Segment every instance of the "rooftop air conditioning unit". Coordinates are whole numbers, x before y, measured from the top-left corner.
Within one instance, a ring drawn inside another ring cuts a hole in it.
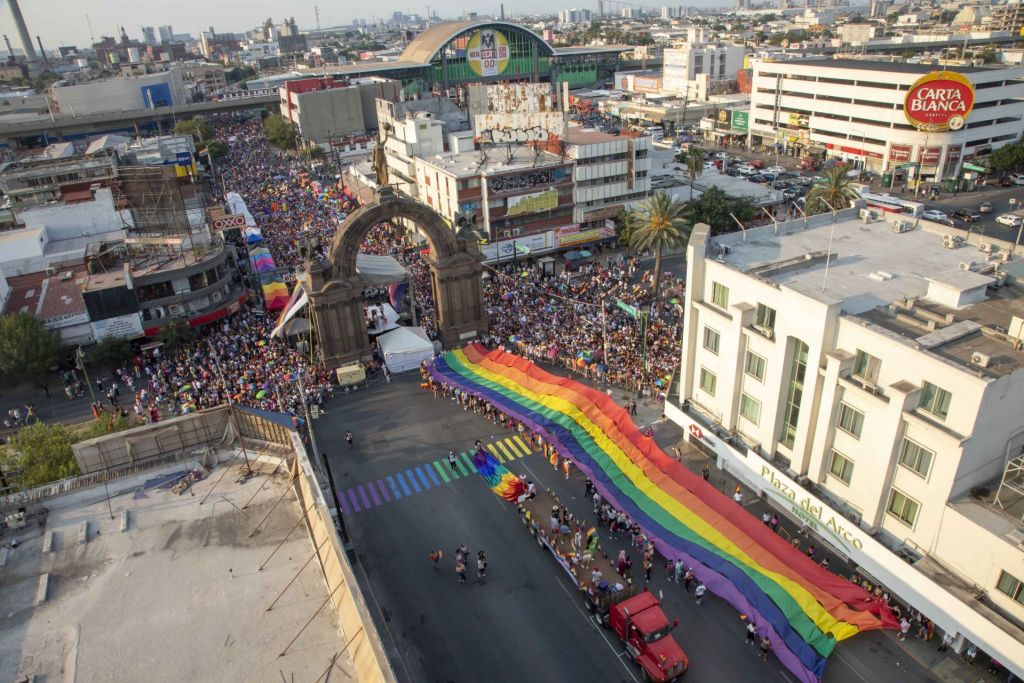
[[[971,363],[980,367],[985,368],[989,367],[991,363],[991,357],[987,354],[982,353],[978,352],[974,352],[971,357]]]
[[[56,267],[51,266],[46,268],[46,274],[49,276],[53,276],[57,274],[57,270]]]
[[[904,219],[894,219],[892,222],[894,228],[894,232],[898,234],[911,231],[914,227],[912,222]]]
[[[991,243],[984,243],[984,242],[977,245],[980,251],[987,254],[992,253],[993,247]]]
[[[966,261],[964,262],[960,262],[959,269],[963,271],[971,271],[975,263]]]
[[[769,327],[756,324],[752,327],[768,339],[771,340],[774,336],[774,330]]]
[[[73,276],[73,271],[64,271],[60,276],[60,280],[63,281],[70,281]]]
[[[1019,529],[1015,529],[1006,534],[1006,538],[1008,538],[1011,542],[1015,543],[1019,547],[1024,547],[1024,530]]]

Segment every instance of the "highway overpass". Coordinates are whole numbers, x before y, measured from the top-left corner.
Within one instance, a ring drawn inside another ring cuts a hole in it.
[[[257,109],[276,109],[279,101],[278,94],[272,93],[176,106],[151,109],[123,111],[77,116],[63,114],[51,116],[44,114],[28,118],[20,117],[7,122],[0,116],[0,146],[12,146],[21,140],[36,138],[48,143],[87,137],[110,133],[134,133],[136,128],[149,131],[161,128],[167,131],[178,121],[198,115]]]

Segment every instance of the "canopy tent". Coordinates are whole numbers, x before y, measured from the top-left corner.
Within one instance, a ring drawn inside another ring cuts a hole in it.
[[[359,252],[356,258],[356,269],[360,276],[369,283],[378,286],[405,281],[408,277],[408,273],[398,262],[394,257],[385,255],[374,255]]]
[[[232,214],[243,214],[246,226],[255,226],[256,223],[251,213],[250,213],[244,200],[237,192],[228,192],[225,196],[226,202]]]
[[[398,327],[399,314],[395,310],[390,304],[385,303],[381,305],[374,305],[366,306],[366,317],[368,321],[374,320],[374,311],[377,315],[376,322],[368,327],[369,334],[374,335],[385,333]]]
[[[422,328],[399,327],[394,330],[380,336],[376,340],[388,369],[393,373],[399,373],[404,371],[417,369],[422,361],[432,359],[434,346]]]

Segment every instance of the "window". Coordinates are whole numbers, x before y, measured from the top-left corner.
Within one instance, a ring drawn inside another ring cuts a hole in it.
[[[754,378],[760,382],[764,381],[766,366],[766,362],[765,358],[748,350],[746,353],[744,368],[746,374]]]
[[[853,375],[863,380],[872,385],[876,385],[878,380],[880,365],[879,359],[863,351],[858,349],[856,355],[853,368]]]
[[[775,317],[776,313],[775,309],[759,303],[757,306],[756,319],[756,323],[758,327],[766,329],[774,330]]]
[[[705,368],[701,368],[700,377],[700,388],[711,396],[715,395],[717,380],[716,375]]]
[[[923,410],[944,421],[948,415],[951,399],[951,393],[926,381],[923,385],[919,407]]]
[[[1004,571],[1001,571],[997,587],[998,590],[1018,602],[1024,604],[1024,582],[1011,575]]]
[[[832,450],[832,458],[829,469],[830,476],[831,475],[847,484],[850,484],[854,465],[852,461],[837,451]]]
[[[791,370],[784,417],[783,431],[781,443],[789,448],[793,448],[795,441],[806,371],[809,347],[800,340],[794,340],[793,352],[791,358]]]
[[[716,306],[723,309],[727,309],[729,304],[729,289],[717,282],[713,282],[712,287],[712,303]]]
[[[703,344],[704,348],[717,355],[719,351],[720,334],[717,331],[709,327],[705,326],[704,331],[704,339]]]
[[[923,477],[927,477],[934,457],[934,453],[920,445],[904,437],[901,447],[900,458],[899,463]]]
[[[859,440],[863,426],[864,414],[845,403],[841,403],[839,412],[838,427],[843,431],[858,439]]]
[[[740,402],[740,415],[755,425],[759,424],[761,406],[760,402],[745,393],[741,393]]]
[[[887,509],[888,513],[892,515],[908,526],[913,527],[916,521],[920,506],[918,502],[910,498],[898,490],[894,488],[891,491],[889,503]]]

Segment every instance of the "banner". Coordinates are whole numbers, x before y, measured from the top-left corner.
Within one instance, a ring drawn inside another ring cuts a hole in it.
[[[308,296],[304,289],[298,284],[296,284],[289,300],[282,311],[275,326],[270,335],[271,339],[275,337],[283,330],[286,325],[308,302]]]
[[[508,207],[506,214],[508,216],[515,216],[524,214],[550,210],[557,208],[559,197],[559,193],[557,189],[553,189],[542,192],[509,197],[507,201]]]
[[[732,116],[732,130],[738,132],[748,132],[749,128],[749,112],[745,111],[733,111]]]
[[[506,36],[501,32],[491,29],[484,29],[473,33],[468,43],[466,54],[467,62],[474,73],[483,77],[500,75],[506,71],[509,62],[510,52]]]

